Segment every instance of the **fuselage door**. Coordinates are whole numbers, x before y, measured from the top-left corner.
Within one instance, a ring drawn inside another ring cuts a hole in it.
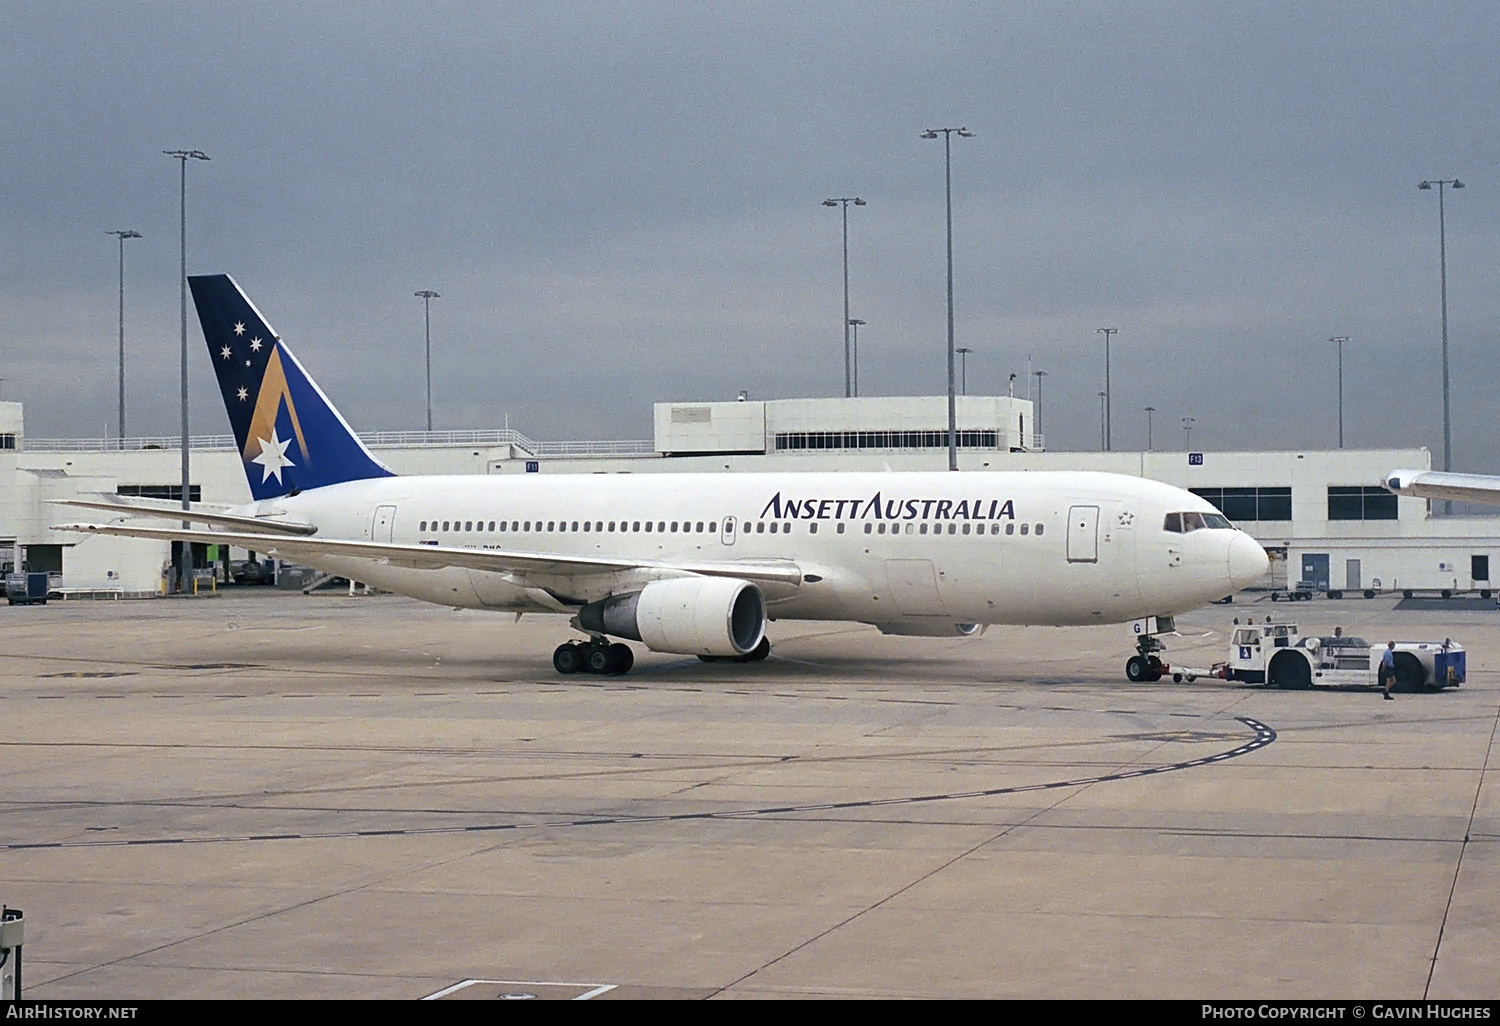
[[[938,589],[932,561],[919,559],[886,559],[886,568],[891,590],[898,612],[904,615],[928,616],[945,615],[947,611]]]
[[[721,542],[725,545],[734,545],[736,534],[736,520],[732,517],[727,517],[723,519],[721,531]]]
[[[397,507],[393,505],[382,505],[377,507],[372,520],[371,539],[377,542],[392,542],[395,516]]]
[[[1099,506],[1070,506],[1067,539],[1067,561],[1072,562],[1098,562],[1098,531],[1100,511]]]

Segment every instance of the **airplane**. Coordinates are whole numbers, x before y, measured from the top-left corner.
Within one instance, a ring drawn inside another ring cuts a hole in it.
[[[1155,617],[1160,629],[1141,636],[1126,669],[1130,680],[1158,680],[1164,670],[1153,634],[1171,632],[1171,618],[1253,585],[1269,568],[1266,551],[1204,499],[1176,487],[1142,478],[1094,472],[664,473],[613,475],[397,476],[371,453],[235,281],[228,275],[192,276],[188,280],[254,501],[230,508],[109,498],[68,500],[67,505],[180,522],[167,528],[117,522],[65,526],[76,532],[237,546],[275,556],[416,599],[462,608],[563,614],[586,640],[564,642],[552,654],[557,672],[625,673],[635,661],[629,640],[654,651],[745,662],[768,656],[767,622],[804,619],[861,622],[895,635],[960,637],[994,624],[1061,625],[1106,624]]]

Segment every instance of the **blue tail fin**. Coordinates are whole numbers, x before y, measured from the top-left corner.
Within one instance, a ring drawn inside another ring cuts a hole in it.
[[[256,501],[346,481],[392,476],[392,472],[375,459],[231,277],[224,275],[193,276],[188,279],[251,491]]]

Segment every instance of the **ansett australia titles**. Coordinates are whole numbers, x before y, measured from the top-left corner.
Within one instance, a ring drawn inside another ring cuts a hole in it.
[[[982,498],[962,499],[915,498],[911,499],[884,499],[880,492],[863,499],[840,499],[822,498],[784,499],[779,491],[763,508],[759,517],[776,519],[829,520],[982,520],[1015,519],[1014,501]]]

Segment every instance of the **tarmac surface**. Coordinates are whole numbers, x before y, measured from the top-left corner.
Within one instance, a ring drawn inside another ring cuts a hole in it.
[[[1468,684],[1386,702],[1364,687],[1285,692],[1212,680],[1132,686],[1123,677],[1130,628],[994,628],[978,639],[888,638],[852,625],[772,623],[773,656],[762,664],[710,664],[636,649],[636,669],[624,678],[555,675],[549,654],[570,632],[562,618],[466,613],[390,597],[300,596],[260,589],[209,599],[0,607],[0,903],[25,910],[24,994],[37,999],[222,997],[485,998],[834,996],[1495,999],[1500,958],[1500,614],[1491,609],[1397,611],[1390,599],[1218,606],[1181,618],[1167,658],[1199,667],[1223,658],[1232,617],[1296,616],[1307,632],[1461,642],[1470,650]]]

